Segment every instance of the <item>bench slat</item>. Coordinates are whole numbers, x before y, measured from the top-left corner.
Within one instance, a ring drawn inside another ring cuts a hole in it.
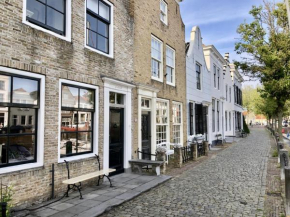
[[[108,169],[99,171],[90,173],[88,174],[83,175],[73,178],[65,180],[61,183],[65,184],[75,184],[81,182],[97,177],[116,171],[116,169],[109,169],[111,168]]]
[[[165,162],[161,161],[155,161],[147,160],[138,159],[134,160],[129,160],[129,163],[142,164],[157,165],[161,165]]]

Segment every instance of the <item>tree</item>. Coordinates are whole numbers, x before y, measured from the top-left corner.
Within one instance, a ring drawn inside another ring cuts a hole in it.
[[[248,86],[244,86],[242,90],[243,96],[243,107],[245,107],[247,109],[248,113],[255,113],[256,104],[257,100],[261,99],[260,98],[260,95],[256,88],[250,85],[246,85]]]
[[[243,61],[235,62],[236,66],[246,75],[260,80],[264,87],[260,95],[268,102],[267,100],[274,100],[276,104],[276,108],[275,112],[278,117],[278,130],[281,137],[282,137],[282,116],[286,101],[290,94],[290,39],[288,21],[286,18],[286,8],[284,4],[275,4],[271,2],[264,1],[264,5],[258,7],[254,6],[250,12],[254,19],[254,21],[250,23],[244,23],[239,26],[237,31],[240,35],[241,39],[240,42],[236,43],[236,50],[238,54],[246,54],[248,58],[242,58]]]

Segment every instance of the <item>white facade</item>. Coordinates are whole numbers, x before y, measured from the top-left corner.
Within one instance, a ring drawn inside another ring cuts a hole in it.
[[[207,120],[201,128],[204,135],[208,139],[211,135],[207,132],[211,132],[209,129],[209,119],[208,114],[210,109],[211,99],[211,74],[207,67],[204,54],[203,49],[201,34],[199,27],[193,27],[191,33],[191,37],[190,41],[187,45],[186,66],[186,70],[187,100],[187,106],[188,110],[187,115],[188,128],[187,126],[188,135],[194,135],[199,134],[201,130],[196,126],[197,122],[196,117],[197,114],[196,107],[198,105],[203,107],[203,119]],[[198,73],[200,74],[200,78],[198,78]]]

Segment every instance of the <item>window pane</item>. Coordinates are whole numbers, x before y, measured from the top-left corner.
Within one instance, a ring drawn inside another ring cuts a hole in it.
[[[45,24],[45,5],[35,0],[27,0],[27,9],[26,11],[27,17],[31,18],[40,22],[44,24]]]
[[[111,20],[109,19],[110,13],[110,9],[107,5],[103,4],[100,0],[99,5],[99,15],[104,18],[108,20]]]
[[[11,77],[2,75],[0,75],[0,102],[10,102],[10,97],[11,81]]]
[[[115,104],[115,93],[114,92],[110,92],[110,103]]]
[[[55,29],[56,29],[63,32],[64,30],[64,15],[60,13],[55,10],[51,9],[52,8],[47,7],[47,25],[48,25],[54,28]]]
[[[78,131],[89,131],[91,130],[92,122],[91,124],[92,118],[92,113],[90,112],[79,112],[78,115],[79,115],[78,120],[79,120],[78,125]]]
[[[85,89],[80,89],[80,108],[82,108],[93,109],[94,107],[94,101],[95,97],[94,95],[94,91]]]
[[[159,62],[153,59],[152,58],[151,64],[151,68],[152,76],[155,77],[159,78]]]
[[[74,153],[78,153],[78,149],[76,149],[77,139],[76,141],[77,135],[76,133],[61,133],[60,151],[61,158],[62,157],[66,157],[64,156],[70,155]]]
[[[167,66],[166,69],[167,77],[166,75],[167,81],[168,82],[173,83],[172,70],[173,69]]]
[[[16,163],[25,161],[34,160],[35,146],[35,136],[33,135],[26,135],[24,136],[11,136],[9,137],[8,156],[9,160],[7,161],[10,163]]]
[[[0,166],[7,163],[7,148],[8,140],[6,136],[4,137],[0,137]]]
[[[17,103],[30,104],[37,105],[38,103],[37,99],[38,97],[38,81],[27,79],[20,78],[14,77],[13,80],[13,103]]]
[[[108,25],[99,20],[98,21],[98,31],[97,32],[102,35],[106,37],[108,37]]]
[[[64,0],[47,0],[47,5],[48,5],[58,10],[59,11],[64,13]]]
[[[95,48],[97,47],[97,34],[89,30],[87,30],[87,44],[92,47]]]
[[[78,92],[78,88],[62,85],[62,105],[63,107],[67,107],[78,108],[78,99],[79,95]]]
[[[108,53],[108,40],[102,36],[100,35],[98,35],[97,38],[97,49],[98,49],[104,52]]]
[[[27,108],[10,108],[10,133],[14,134],[23,133],[34,133],[35,131],[35,109]],[[1,131],[2,134],[7,134],[8,132],[7,128],[7,124],[5,124]],[[31,120],[31,123],[29,123],[29,116]]]
[[[66,111],[62,110],[61,113],[61,131],[64,132],[64,131],[69,132],[75,132],[77,129],[77,121],[78,123],[77,117],[78,119],[77,112],[75,111]]]
[[[97,15],[98,13],[98,0],[87,0],[87,8],[96,13]]]
[[[77,142],[78,146],[78,150],[79,154],[81,152],[87,152],[92,151],[92,133],[90,132],[82,132],[78,133],[78,144]]]
[[[124,98],[122,94],[117,94],[117,104],[121,104],[120,105],[124,104],[123,99]]]
[[[87,28],[88,28],[96,32],[97,32],[97,19],[88,14],[87,15]]]

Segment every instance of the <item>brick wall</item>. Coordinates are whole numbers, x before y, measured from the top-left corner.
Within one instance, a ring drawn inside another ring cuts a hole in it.
[[[0,0],[0,66],[24,70],[35,73],[44,74],[46,78],[45,107],[44,167],[5,174],[0,175],[0,179],[6,184],[13,185],[14,192],[13,201],[15,205],[26,204],[47,199],[50,195],[50,187],[51,175],[49,172],[52,162],[56,164],[55,188],[58,194],[63,194],[65,187],[61,182],[68,176],[64,164],[57,164],[58,145],[59,103],[59,79],[67,79],[99,86],[99,136],[98,140],[100,157],[103,159],[103,126],[104,122],[109,120],[103,120],[103,83],[101,79],[101,75],[113,77],[129,82],[133,82],[133,22],[132,18],[129,14],[130,8],[130,0],[125,0],[111,1],[114,5],[114,59],[111,59],[84,48],[85,35],[84,30],[84,21],[85,17],[84,0],[72,0],[72,41],[68,42],[38,30],[32,28],[22,23],[23,1],[17,0]],[[72,177],[96,170],[96,159],[87,159],[74,162],[70,165]]]

